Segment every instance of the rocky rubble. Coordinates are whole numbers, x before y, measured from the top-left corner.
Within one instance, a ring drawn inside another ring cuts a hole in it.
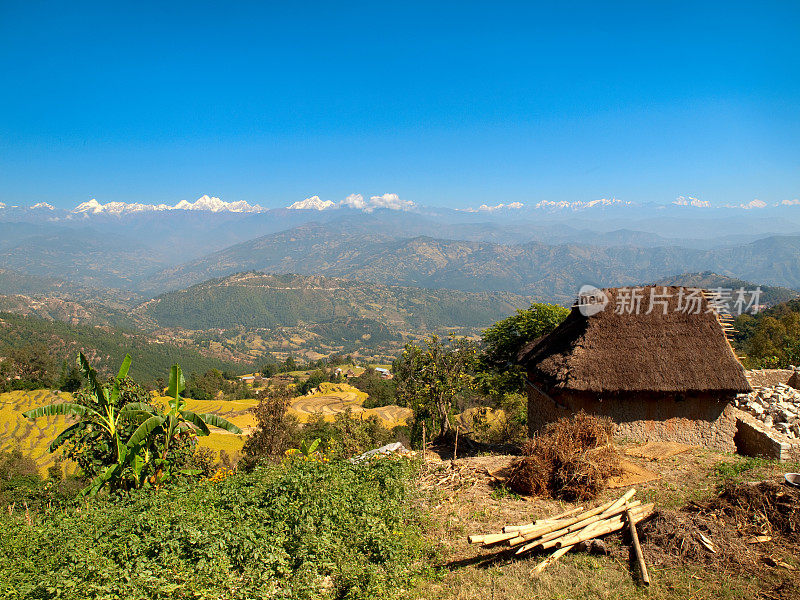
[[[735,406],[739,409],[749,413],[766,426],[792,438],[800,438],[800,392],[786,384],[780,384],[773,386],[753,386],[753,393],[737,395]]]

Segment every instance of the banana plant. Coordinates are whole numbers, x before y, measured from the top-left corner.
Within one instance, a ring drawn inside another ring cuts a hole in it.
[[[107,482],[120,477],[131,455],[130,449],[120,437],[120,421],[127,419],[142,419],[152,412],[153,408],[145,403],[137,402],[120,406],[121,383],[127,377],[131,362],[130,354],[126,355],[116,377],[109,388],[100,384],[95,370],[81,351],[78,357],[78,364],[82,373],[88,382],[88,390],[94,401],[92,406],[75,402],[64,402],[47,405],[24,412],[23,416],[32,419],[47,416],[77,416],[81,419],[58,434],[47,449],[52,453],[80,429],[86,427],[89,422],[95,424],[104,430],[112,440],[115,453],[115,462],[99,473],[81,493],[95,495]]]
[[[210,434],[209,426],[217,427],[234,434],[241,434],[241,429],[232,423],[217,415],[209,413],[197,414],[187,409],[185,400],[181,395],[185,387],[185,378],[179,365],[175,364],[171,367],[167,393],[169,397],[168,411],[161,413],[153,413],[141,423],[128,440],[126,445],[129,452],[148,447],[154,435],[162,430],[164,434],[164,443],[160,453],[160,457],[152,461],[159,470],[161,479],[165,480],[169,478],[169,467],[168,454],[170,445],[177,435],[192,430],[196,435],[206,436]],[[139,467],[138,474],[143,471]]]

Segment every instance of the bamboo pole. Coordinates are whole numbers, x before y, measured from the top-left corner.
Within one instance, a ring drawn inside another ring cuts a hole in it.
[[[581,506],[577,507],[554,516],[532,522],[527,524],[519,525],[508,525],[503,528],[503,532],[505,533],[527,529],[533,529],[534,527],[563,520],[585,509]]]
[[[633,545],[636,555],[643,583],[646,585],[650,585],[650,581],[645,561],[639,540],[635,522],[631,510],[627,509],[625,514],[626,516],[630,531]]]
[[[517,532],[512,532],[508,533],[491,534],[483,536],[482,544],[486,546],[509,540],[517,536]]]
[[[613,509],[610,507],[601,513],[590,516],[560,529],[557,529],[545,534],[531,538],[523,535],[524,541],[529,541],[533,539],[538,539],[539,545],[544,543],[583,529],[587,526],[619,514],[625,510],[624,506]],[[635,501],[631,506],[638,506],[641,502]],[[512,540],[509,544],[515,545]]]
[[[538,573],[542,572],[545,568],[554,562],[559,558],[569,552],[574,546],[569,546],[562,548],[558,549],[551,555],[544,560],[539,563],[534,567],[533,572]]]
[[[555,547],[560,547],[575,544],[617,531],[623,528],[624,522],[621,516],[608,523],[591,530],[578,532],[575,535],[553,540]],[[649,504],[641,506],[641,509],[633,513],[633,523],[643,520],[652,513],[654,504]]]
[[[547,524],[540,527],[536,527],[526,530],[519,530],[519,535],[510,542],[511,545],[515,545],[529,541],[570,525],[574,524],[607,510],[615,502],[611,501],[592,509],[579,514],[561,523]]]
[[[576,546],[573,544],[558,549],[549,557],[540,563],[534,568],[534,572],[539,573],[559,558],[567,553]],[[599,524],[595,523],[587,527],[587,529],[592,530],[596,529]],[[522,549],[519,549],[516,554],[521,554]],[[527,548],[531,550],[534,546],[530,543],[531,548]]]
[[[613,526],[612,531],[617,531],[624,525],[622,512],[618,514],[594,523],[583,529],[559,538],[554,538],[545,542],[539,541],[539,545],[544,549],[572,545],[612,532],[605,530]],[[653,504],[637,506],[632,509],[632,512],[636,521],[642,520],[652,513]]]

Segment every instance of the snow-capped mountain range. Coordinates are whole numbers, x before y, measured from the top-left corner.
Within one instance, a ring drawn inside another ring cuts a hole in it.
[[[248,213],[258,213],[267,210],[258,205],[251,205],[245,201],[227,202],[217,197],[212,197],[204,195],[192,203],[182,200],[173,206],[165,204],[155,204],[112,202],[102,204],[95,199],[79,204],[72,212],[76,214],[98,214],[102,213],[116,215],[121,215],[131,213],[159,211],[173,211],[177,210],[217,212]]]
[[[528,204],[519,201],[485,204],[475,207],[444,209],[419,205],[394,193],[366,197],[361,194],[352,194],[340,201],[324,200],[316,195],[294,202],[282,209],[271,209],[242,200],[229,202],[213,196],[204,195],[193,202],[182,200],[174,205],[138,203],[112,202],[102,203],[95,199],[80,203],[72,210],[59,209],[50,204],[42,202],[30,206],[8,205],[0,202],[0,216],[47,213],[47,220],[53,221],[68,220],[95,215],[118,217],[139,214],[191,211],[201,213],[246,215],[288,210],[298,212],[316,213],[347,209],[368,214],[381,210],[430,214],[449,213],[468,215],[502,216],[522,213],[555,215],[582,212],[597,212],[622,211],[630,216],[634,213],[680,211],[683,215],[688,211],[704,212],[714,210],[759,212],[764,209],[786,209],[800,206],[800,199],[791,199],[771,204],[756,198],[748,203],[715,205],[708,201],[689,196],[679,196],[670,204],[641,203],[612,197],[585,201],[553,201],[545,200]]]

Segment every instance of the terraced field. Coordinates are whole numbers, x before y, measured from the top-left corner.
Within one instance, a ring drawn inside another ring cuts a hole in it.
[[[406,424],[413,414],[412,410],[394,405],[371,409],[363,409],[363,403],[368,398],[367,394],[347,384],[322,383],[319,390],[315,393],[294,399],[289,410],[302,422],[307,422],[315,413],[320,413],[328,420],[333,420],[336,414],[341,413],[348,409],[355,415],[360,415],[365,417],[376,416],[382,420],[387,427],[392,427]]]
[[[44,390],[16,391],[0,394],[0,450],[5,451],[18,449],[35,460],[42,473],[46,473],[47,468],[53,464],[58,453],[51,454],[47,450],[49,443],[72,421],[62,416],[31,420],[24,418],[22,412],[42,405],[71,399],[71,394]]]
[[[40,405],[69,400],[72,396],[67,393],[44,390],[7,392],[0,395],[0,450],[18,449],[35,460],[44,475],[49,466],[53,464],[56,454],[50,454],[47,450],[50,441],[69,424],[65,417],[53,417],[30,420],[23,418],[21,412]],[[349,409],[355,415],[378,416],[388,428],[404,424],[413,414],[411,410],[397,406],[389,406],[373,409],[363,409],[367,394],[347,384],[322,383],[317,393],[293,399],[289,410],[302,422],[306,422],[316,413],[321,413],[326,420],[333,420],[335,415]],[[224,417],[242,429],[243,435],[236,435],[213,428],[210,436],[199,438],[198,445],[218,452],[223,449],[233,458],[240,453],[246,437],[253,429],[255,422],[251,409],[257,404],[256,400],[225,401],[219,400],[199,400],[187,399],[187,407],[195,413],[214,413]],[[154,398],[154,402],[166,406],[168,398],[159,396]]]

